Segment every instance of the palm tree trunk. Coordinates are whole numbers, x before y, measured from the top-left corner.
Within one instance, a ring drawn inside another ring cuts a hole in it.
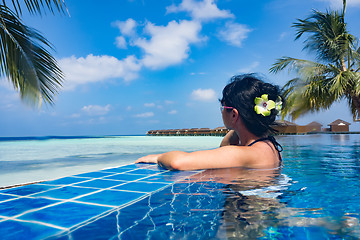
[[[355,108],[353,112],[353,116],[354,120],[360,118],[360,95],[352,94],[350,94],[354,108]]]
[[[346,63],[344,59],[342,59],[340,60],[341,64],[341,71],[344,71],[342,72],[347,71]]]

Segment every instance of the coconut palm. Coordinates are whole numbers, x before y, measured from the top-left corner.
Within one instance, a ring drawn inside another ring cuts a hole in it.
[[[355,120],[360,117],[360,50],[357,46],[358,41],[356,37],[352,35],[347,31],[346,24],[344,19],[345,15],[346,1],[344,0],[342,11],[328,11],[324,13],[319,11],[314,10],[311,16],[303,20],[299,19],[293,26],[297,31],[295,41],[307,33],[307,37],[304,42],[305,46],[304,48],[315,54],[317,61],[304,60],[288,57],[278,58],[269,71],[275,73],[287,69],[291,72],[295,72],[297,77],[288,81],[283,87],[283,91],[287,104],[282,113],[283,117],[289,115],[294,119],[305,113],[329,109],[334,102],[346,99]]]
[[[0,6],[0,77],[4,79],[8,79],[19,92],[22,99],[30,101],[32,105],[41,105],[42,102],[52,104],[55,95],[61,86],[63,79],[63,75],[54,58],[47,49],[53,50],[52,46],[38,31],[23,24],[21,20],[22,10],[24,7],[32,14],[43,14],[47,9],[54,14],[54,10],[63,13],[67,10],[63,0],[25,0],[20,2],[17,0],[13,0],[8,4],[3,0]]]

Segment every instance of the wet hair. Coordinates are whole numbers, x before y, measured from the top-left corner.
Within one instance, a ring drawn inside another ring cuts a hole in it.
[[[270,116],[264,116],[255,112],[255,98],[260,97],[264,94],[268,94],[268,99],[275,102],[280,95],[281,98],[279,87],[263,81],[255,74],[246,74],[244,75],[237,75],[232,77],[230,82],[223,90],[223,97],[219,100],[223,105],[236,108],[247,129],[252,133],[259,137],[261,137],[276,132],[270,125],[274,124],[278,111],[272,108]]]

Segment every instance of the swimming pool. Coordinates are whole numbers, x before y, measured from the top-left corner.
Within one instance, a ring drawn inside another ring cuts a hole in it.
[[[105,188],[109,190],[124,191],[122,183],[117,185],[107,182],[108,185],[87,185],[86,182],[101,180],[125,181],[110,176],[119,176],[123,173],[106,170],[73,177],[84,181],[75,182],[71,181],[59,183],[49,182],[41,185],[62,187],[66,184],[74,184],[84,192],[76,192],[75,197],[81,194],[89,197],[77,202],[88,202],[93,203],[91,210],[78,210],[89,217],[74,222],[66,223],[67,219],[72,219],[82,215],[73,214],[72,218],[63,214],[64,208],[55,209],[46,219],[49,225],[41,230],[32,227],[33,232],[39,231],[43,235],[33,235],[33,238],[70,239],[360,239],[360,214],[360,135],[308,135],[306,136],[283,136],[278,138],[286,150],[283,155],[285,164],[283,170],[260,170],[230,169],[211,170],[196,172],[165,172],[153,165],[146,164],[125,166],[126,174],[138,177],[129,181],[136,182],[153,183],[144,187],[127,189],[130,193],[143,192],[141,196],[133,197],[120,207],[114,207],[107,211],[97,209],[118,204],[113,202],[113,195],[108,196],[104,194],[97,197],[91,193],[94,189]],[[37,197],[44,200],[41,204],[54,204],[45,201],[57,201],[60,197],[63,204],[67,204],[69,210],[80,209],[70,205],[74,198],[73,191],[63,191],[54,195],[49,195],[50,189],[42,189],[41,194],[37,196],[32,195],[29,199]],[[5,189],[1,191],[0,209],[6,209],[1,206],[12,201],[11,197],[15,193]],[[12,220],[18,223],[37,223],[33,218],[34,214],[30,212]],[[0,212],[0,229],[5,229],[5,223],[12,217]],[[57,224],[62,226],[65,231],[60,230],[48,233],[43,229],[48,229]],[[110,202],[98,203],[99,199]],[[3,237],[7,234],[0,230]],[[137,173],[132,171],[144,171]]]

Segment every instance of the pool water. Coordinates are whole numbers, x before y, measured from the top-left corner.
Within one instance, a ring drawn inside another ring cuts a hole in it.
[[[123,173],[106,170],[76,176],[66,182],[64,180],[38,184],[44,187],[39,193],[27,192],[25,187],[0,190],[0,229],[6,229],[12,214],[17,225],[36,224],[36,219],[31,212],[23,215],[13,213],[19,209],[4,208],[5,204],[9,205],[16,194],[15,190],[20,189],[30,195],[26,200],[37,198],[42,200],[32,204],[34,209],[43,207],[61,199],[61,203],[69,209],[76,209],[72,204],[93,204],[77,215],[67,217],[63,208],[56,209],[41,220],[49,225],[46,229],[50,229],[57,224],[64,228],[48,233],[37,228],[28,228],[30,232],[23,232],[24,239],[32,238],[37,239],[47,238],[54,239],[360,239],[360,135],[329,135],[281,136],[277,139],[283,146],[284,168],[275,170],[223,169],[194,172],[167,172],[149,164],[129,165],[122,168],[129,169],[124,173],[136,177],[123,180]],[[113,194],[92,197],[95,189],[101,192],[112,191],[125,191],[136,194],[126,200],[115,199]],[[80,186],[83,192],[61,191],[54,195],[49,195],[51,186]],[[139,188],[120,189],[130,183],[143,182]],[[120,181],[129,181],[123,183],[103,185],[105,180]],[[5,239],[15,239],[4,233],[0,230]],[[99,183],[88,185],[95,180],[103,182],[99,188]],[[67,218],[71,219],[75,218],[76,224],[67,222]],[[11,229],[16,232],[16,225],[12,224]],[[90,215],[80,220],[76,218],[85,215]],[[30,235],[32,231],[43,233]],[[76,183],[74,178],[84,180]],[[85,196],[82,201],[79,195]],[[102,187],[107,190],[98,190]]]

